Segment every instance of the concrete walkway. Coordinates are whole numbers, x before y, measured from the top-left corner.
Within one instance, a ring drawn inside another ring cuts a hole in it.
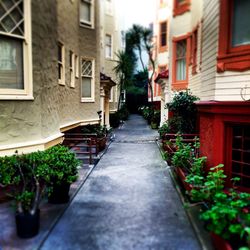
[[[49,250],[53,249],[96,250],[127,250],[134,249],[143,250],[152,249],[159,250],[163,249],[176,250],[195,250],[201,248],[190,224],[174,187],[168,174],[165,163],[161,158],[159,150],[154,140],[157,135],[156,131],[151,130],[140,116],[132,115],[123,128],[116,131],[116,138],[78,193],[69,207],[44,243],[41,249]]]

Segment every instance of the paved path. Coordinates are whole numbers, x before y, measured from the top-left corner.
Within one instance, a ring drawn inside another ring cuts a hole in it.
[[[201,249],[168,174],[165,164],[161,158],[157,145],[153,140],[157,133],[149,128],[141,117],[133,114],[123,128],[116,132],[116,140],[110,146],[107,152],[100,161],[71,204],[44,244],[42,248],[48,250],[54,249],[93,250],[146,250],[151,249],[159,250],[163,249],[172,250],[192,250]]]

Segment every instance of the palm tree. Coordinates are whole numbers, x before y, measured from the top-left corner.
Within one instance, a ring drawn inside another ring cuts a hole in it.
[[[152,71],[149,78],[148,79],[148,86],[150,90],[151,94],[151,101],[153,104],[153,91],[152,82],[155,72],[155,61],[153,57],[152,51],[153,47],[153,39],[152,41],[153,35],[152,30],[148,28],[146,28],[140,25],[133,25],[131,29],[127,32],[127,42],[129,46],[129,48],[133,50],[134,49],[138,50],[141,64],[144,71],[148,70],[144,63],[142,59],[142,51],[145,50],[149,58],[149,61],[152,67]]]
[[[123,90],[129,85],[134,68],[134,64],[129,55],[124,51],[118,51],[118,53],[116,55],[118,59],[117,61],[117,65],[113,69],[117,76],[118,76],[119,80],[120,93],[118,103],[118,110],[120,109],[121,95]]]

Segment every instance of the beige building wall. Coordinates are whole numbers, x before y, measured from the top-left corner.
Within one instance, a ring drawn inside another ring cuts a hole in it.
[[[101,17],[101,27],[100,25],[101,31],[101,39],[100,41],[101,45],[101,49],[100,53],[101,57],[100,60],[101,64],[100,68],[102,73],[109,77],[115,82],[116,82],[117,86],[112,87],[110,95],[110,111],[111,113],[116,111],[118,107],[119,89],[119,80],[113,70],[117,63],[117,58],[116,54],[117,54],[119,50],[122,50],[121,31],[120,26],[119,19],[117,15],[117,7],[116,5],[119,0],[112,0],[108,1],[106,0],[102,0],[100,3],[101,9],[100,13]],[[106,57],[106,35],[110,35],[112,40],[112,48],[111,57]]]
[[[32,51],[33,63],[32,67],[33,83],[33,94],[34,100],[0,100],[0,155],[13,154],[17,149],[20,153],[34,151],[38,149],[42,150],[63,140],[63,132],[70,128],[78,125],[98,122],[98,117],[97,113],[100,109],[100,104],[99,100],[100,92],[100,64],[99,35],[99,2],[96,0],[95,9],[95,24],[94,28],[88,28],[80,27],[79,18],[79,6],[80,0],[76,1],[32,1],[32,19],[31,23],[32,35]],[[70,87],[70,75],[69,64],[70,50],[80,57],[86,57],[95,59],[95,101],[87,103],[81,101],[81,72],[79,72],[79,77],[75,79],[75,87]],[[59,85],[58,80],[58,40],[65,46],[65,85]]]

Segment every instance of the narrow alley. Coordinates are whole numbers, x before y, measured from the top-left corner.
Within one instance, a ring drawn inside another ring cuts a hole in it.
[[[115,132],[115,140],[109,147],[106,153],[99,162],[72,202],[41,247],[42,250],[59,249],[103,249],[113,250],[118,249],[158,249],[176,250],[180,249],[191,250],[202,249],[195,235],[169,175],[166,164],[162,159],[155,140],[157,133],[148,126],[142,117],[135,115],[131,115],[129,120],[122,127]]]

